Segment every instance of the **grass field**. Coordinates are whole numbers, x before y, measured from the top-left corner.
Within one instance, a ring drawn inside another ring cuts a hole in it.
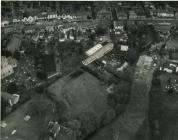
[[[159,77],[161,80],[161,89],[160,89],[156,87],[152,87],[152,90],[150,94],[150,100],[152,101],[150,104],[150,121],[152,133],[152,139],[155,140],[177,140],[178,138],[178,132],[177,134],[178,126],[178,96],[177,94],[171,95],[169,95],[165,92],[163,92],[166,82],[168,79],[170,77],[178,80],[178,76],[171,74],[163,74]],[[155,123],[156,121],[159,126],[160,127],[156,129],[155,127]],[[156,131],[159,131],[159,134],[156,134]]]
[[[4,121],[8,124],[7,125],[6,127],[1,129],[1,139],[4,140],[8,137],[8,140],[40,140],[42,136],[42,135],[46,129],[49,120],[50,120],[54,118],[54,114],[52,112],[53,104],[54,103],[44,97],[38,96],[36,96],[31,99],[31,100],[27,102],[22,106],[21,106],[16,110],[6,117],[3,121]],[[29,121],[25,121],[24,118],[27,115],[31,114],[35,108],[31,108],[32,102],[36,102],[37,104],[41,102],[48,106],[44,108],[45,112],[46,113],[42,115],[36,114],[34,114]],[[11,134],[13,130],[16,130],[16,133],[13,135]]]
[[[70,115],[74,117],[79,115],[85,112],[92,112],[99,116],[104,113],[106,109],[108,109],[107,101],[106,98],[108,93],[106,92],[106,88],[104,85],[103,86],[99,80],[90,74],[86,72],[85,72],[76,77],[70,76],[65,77],[55,82],[57,83],[52,84],[48,89],[49,94],[52,94],[54,100],[59,101],[63,101],[67,105],[68,111],[72,114]]]

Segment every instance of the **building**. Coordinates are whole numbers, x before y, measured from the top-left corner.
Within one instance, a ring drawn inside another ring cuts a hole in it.
[[[55,63],[54,54],[46,54],[42,55],[42,57],[44,66],[44,70],[47,72],[52,72],[56,71],[56,64]]]
[[[5,26],[9,25],[9,21],[2,21],[1,23],[1,27],[5,27]]]
[[[24,31],[26,34],[35,32],[35,27],[30,25],[24,27]]]
[[[13,68],[16,67],[17,67],[17,61],[16,60],[11,58],[12,57],[7,58],[4,56],[2,56],[1,59],[1,79],[5,79],[4,78],[9,76],[10,75],[14,73]]]
[[[107,44],[93,54],[83,61],[81,62],[85,65],[87,65],[98,59],[102,57],[109,52],[114,48],[114,45],[111,43],[107,43]]]
[[[55,30],[53,25],[51,26],[46,26],[46,30],[49,32],[54,32],[54,30]]]
[[[123,12],[117,11],[117,15],[118,19],[127,19],[127,15],[126,12]]]
[[[17,67],[17,60],[12,58],[13,57],[8,57],[7,60],[8,60],[8,64],[12,66],[13,68]]]
[[[87,55],[89,56],[93,54],[104,46],[100,45],[102,44],[98,44],[96,45],[87,51],[86,52]]]
[[[172,25],[170,24],[172,23],[167,22],[169,23],[162,22],[164,23],[159,23],[154,26],[156,31],[158,31],[162,33],[166,33],[170,31]]]
[[[56,71],[56,67],[55,58],[53,53],[42,53],[38,55],[35,60],[36,66],[38,70],[41,70],[49,74],[50,73],[52,73]]]
[[[127,45],[121,45],[121,51],[127,52],[129,48]]]
[[[178,71],[178,61],[176,60],[168,60],[167,65],[166,63],[162,69],[160,67],[160,70],[162,70],[168,73],[176,73],[177,75]]]
[[[136,19],[137,17],[137,15],[135,11],[129,11],[129,18],[132,19]]]
[[[157,12],[157,16],[161,18],[173,18],[174,16],[174,15],[173,11],[168,11],[162,10],[158,10]]]

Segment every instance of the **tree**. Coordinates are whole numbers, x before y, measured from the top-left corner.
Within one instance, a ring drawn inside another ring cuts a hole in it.
[[[100,36],[105,35],[107,32],[107,26],[102,24],[103,23],[99,23],[96,28],[96,34]]]
[[[78,51],[81,56],[83,53],[84,52],[82,43],[79,43],[78,46]]]
[[[168,3],[170,4],[169,5],[173,8],[174,14],[174,18],[175,16],[175,15],[178,9],[178,3],[175,1],[176,2],[172,1]]]
[[[47,73],[44,71],[39,70],[38,72],[37,70],[37,77],[42,80],[46,80],[47,78]]]
[[[160,1],[156,1],[152,2],[156,8],[156,9],[160,8],[164,9],[165,8],[165,4],[168,2],[164,1],[166,2]]]
[[[161,57],[165,56],[167,53],[165,46],[166,48],[166,44],[163,44],[161,47],[160,52],[159,53]]]
[[[15,60],[20,60],[21,55],[19,51],[17,50],[16,50],[13,55],[13,58],[17,59]]]
[[[116,10],[113,6],[111,9],[111,11],[113,20],[117,20],[118,19],[117,16]]]
[[[95,7],[94,2],[91,2],[89,3],[92,15],[92,18],[95,19],[96,19],[96,10],[95,12],[96,5]]]
[[[161,75],[161,71],[158,69],[156,69],[153,73],[153,77],[157,77]]]
[[[161,86],[161,83],[160,79],[156,78],[153,78],[152,83],[154,86],[159,87]]]
[[[112,107],[115,111],[116,114],[119,114],[125,110],[126,105],[127,105],[130,98],[128,97],[130,97],[131,85],[129,82],[121,81],[123,82],[120,82],[116,85],[114,87],[114,94],[110,94],[107,99],[108,103],[108,105]]]
[[[128,52],[126,61],[131,65],[135,65],[137,63],[139,56],[139,55],[136,49],[132,48],[130,48]]]
[[[12,53],[11,52],[6,50],[2,50],[2,51],[1,55],[4,56],[8,57],[12,56]]]
[[[173,95],[174,91],[173,87],[170,87],[167,92],[169,96],[170,95]]]
[[[151,16],[148,9],[145,7],[145,3],[143,2],[139,2],[139,3],[141,6],[147,18],[148,17],[149,18],[150,16],[151,18]]]
[[[40,94],[44,92],[45,88],[43,84],[42,86],[37,87],[36,86],[35,91]]]
[[[18,87],[16,83],[14,82],[10,82],[7,87],[7,92],[11,94],[13,94],[17,92],[18,91]]]

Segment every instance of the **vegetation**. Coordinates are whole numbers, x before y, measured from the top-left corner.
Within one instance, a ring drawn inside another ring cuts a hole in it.
[[[128,52],[126,59],[127,57],[126,61],[127,59],[127,61],[131,66],[136,64],[139,58],[139,54],[135,48],[130,48]]]
[[[8,103],[3,99],[5,98],[1,98],[1,118],[2,120],[5,116],[6,110],[7,105],[8,107]]]
[[[99,23],[96,28],[96,35],[101,36],[107,34],[107,25],[103,23]]]
[[[62,123],[66,121],[67,121],[68,117],[66,113],[67,109],[67,108],[66,104],[62,101],[58,102],[54,102],[56,103],[56,111],[58,122]]]
[[[45,115],[48,111],[48,114],[50,110],[51,111],[54,107],[50,101],[48,100],[44,100],[40,99],[42,100],[34,100],[29,103],[28,107],[28,111],[27,113],[31,116],[41,116],[41,117]]]
[[[112,108],[111,108],[107,110],[102,117],[101,124],[102,125],[106,125],[110,123],[115,117],[116,115],[116,111]]]
[[[47,78],[47,73],[43,71],[38,71],[37,73],[37,77],[42,80],[46,80]]]
[[[97,127],[97,124],[99,124],[99,122],[97,122],[98,120],[95,114],[94,113],[84,112],[86,113],[82,113],[78,118],[81,122],[81,127],[82,135],[87,135],[95,131],[96,131]]]
[[[13,55],[13,58],[17,59],[15,60],[20,60],[21,55],[19,51],[17,50],[16,50]]]
[[[121,82],[114,86],[114,93],[109,95],[108,98],[108,105],[112,107],[115,111],[116,115],[117,115],[123,112],[124,111],[127,104],[129,100],[131,87],[131,84],[127,82],[123,81],[121,81]]]
[[[16,83],[14,82],[10,82],[7,87],[7,92],[11,94],[13,94],[17,92],[18,91],[18,87]]]

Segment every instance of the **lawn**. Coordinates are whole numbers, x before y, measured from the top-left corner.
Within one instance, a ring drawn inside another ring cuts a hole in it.
[[[8,124],[7,125],[6,127],[1,129],[1,139],[4,140],[8,137],[8,140],[40,140],[42,136],[45,131],[49,120],[53,119],[54,114],[52,112],[53,102],[44,97],[38,96],[34,96],[31,100],[27,102],[22,106],[21,106],[16,110],[7,116],[3,121],[4,121]],[[31,114],[37,108],[32,107],[32,105],[35,101],[40,108],[40,102],[45,103],[44,106],[45,114],[42,115],[36,114],[31,115],[31,119],[29,121],[25,121],[24,118],[27,115]],[[11,134],[13,130],[16,130],[16,133],[13,135]],[[45,107],[46,104],[47,107]]]
[[[53,99],[59,102],[62,100],[67,106],[68,110],[71,114],[72,118],[73,117],[77,116],[85,112],[93,112],[99,116],[105,112],[108,107],[106,98],[108,93],[106,91],[106,87],[103,85],[101,83],[97,78],[86,72],[84,72],[79,75],[73,76],[76,74],[72,75],[69,75],[57,81],[48,88],[48,92],[53,96]]]

